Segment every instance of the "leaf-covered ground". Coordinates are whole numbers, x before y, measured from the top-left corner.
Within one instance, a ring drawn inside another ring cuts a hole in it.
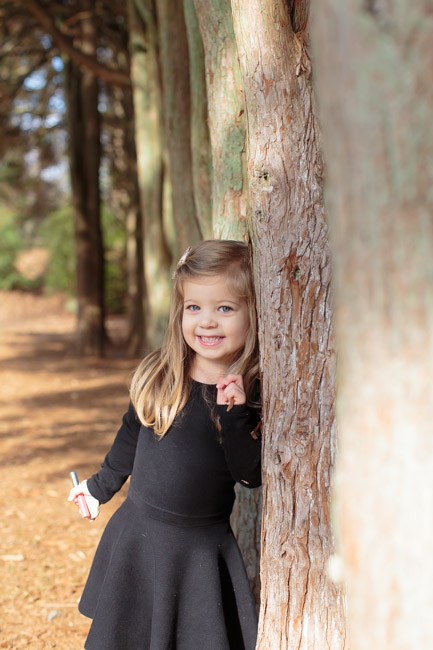
[[[69,471],[76,470],[80,478],[85,478],[97,469],[117,429],[128,400],[128,381],[137,360],[123,358],[120,347],[113,347],[105,359],[79,359],[73,352],[74,317],[64,311],[62,297],[47,298],[11,292],[0,292],[0,559],[0,647],[12,650],[24,648],[39,649],[79,650],[83,648],[89,622],[77,612],[77,604],[98,540],[109,517],[124,499],[124,490],[102,509],[102,513],[93,524],[81,519],[75,506],[66,501],[70,486]],[[123,333],[123,321],[113,319],[109,322],[111,339],[119,340]]]

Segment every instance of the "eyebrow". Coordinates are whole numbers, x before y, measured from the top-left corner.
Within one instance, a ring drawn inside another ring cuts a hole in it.
[[[216,303],[223,304],[227,304],[240,305],[240,300],[239,302],[227,299],[220,299],[222,300],[217,300]],[[201,301],[193,298],[185,298],[183,302],[184,302],[184,304],[189,302],[196,303],[200,302]]]

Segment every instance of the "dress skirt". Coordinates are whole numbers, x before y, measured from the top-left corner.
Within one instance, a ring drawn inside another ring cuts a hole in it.
[[[214,521],[210,518],[185,517],[149,506],[137,505],[129,496],[109,521],[101,538],[79,606],[80,613],[93,619],[85,646],[86,650],[254,650],[257,636],[257,619],[255,605],[241,555],[227,518]]]

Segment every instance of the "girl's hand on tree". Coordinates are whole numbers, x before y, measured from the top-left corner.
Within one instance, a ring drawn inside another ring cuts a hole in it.
[[[82,481],[76,486],[71,489],[68,497],[68,501],[73,501],[78,507],[78,495],[84,495],[90,514],[89,521],[94,521],[99,513],[99,501],[91,495],[87,487],[87,480]]]
[[[228,406],[227,410],[231,409],[233,405],[246,404],[246,396],[243,384],[243,379],[241,375],[229,375],[219,381],[217,385],[217,403],[222,405],[227,404]]]

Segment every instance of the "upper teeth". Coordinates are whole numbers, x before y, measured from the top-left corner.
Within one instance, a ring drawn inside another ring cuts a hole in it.
[[[201,339],[206,342],[213,342],[219,340],[220,337],[207,337],[201,336]]]

